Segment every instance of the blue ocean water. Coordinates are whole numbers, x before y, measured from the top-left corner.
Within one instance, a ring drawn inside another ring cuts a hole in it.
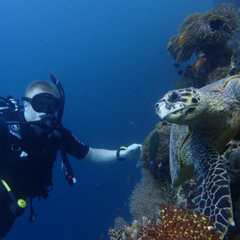
[[[51,70],[58,77],[64,87],[66,96],[66,102],[63,120],[63,124],[72,131],[84,142],[92,147],[113,149],[136,142],[141,143],[159,120],[154,111],[154,104],[165,92],[174,87],[174,82],[179,79],[177,69],[173,67],[173,61],[169,56],[166,48],[169,38],[176,33],[178,26],[187,15],[196,11],[204,12],[213,7],[213,2],[208,0],[197,1],[187,0],[87,0],[30,0],[9,0],[0,2],[0,96],[12,95],[17,98],[23,97],[26,86],[33,81],[43,79],[48,80]],[[107,235],[108,228],[114,224],[115,217],[121,216],[131,221],[128,205],[128,198],[140,176],[140,170],[136,167],[137,159],[105,166],[90,165],[70,157],[78,182],[74,187],[70,187],[64,179],[64,174],[61,168],[59,155],[54,170],[54,188],[47,200],[34,200],[34,208],[37,215],[37,221],[33,223],[28,222],[29,210],[24,215],[17,219],[11,231],[5,239],[46,240],[54,239],[65,240],[84,240],[109,239]]]

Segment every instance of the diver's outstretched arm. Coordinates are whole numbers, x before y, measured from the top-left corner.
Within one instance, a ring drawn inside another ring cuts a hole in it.
[[[107,164],[123,160],[136,158],[140,156],[141,152],[142,145],[140,144],[133,144],[125,148],[121,148],[120,151],[114,150],[100,149],[90,148],[88,153],[84,159],[82,160],[95,164]],[[118,159],[117,160],[117,155],[118,155]]]

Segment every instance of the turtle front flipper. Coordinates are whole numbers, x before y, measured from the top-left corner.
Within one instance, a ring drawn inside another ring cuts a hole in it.
[[[195,134],[195,137],[190,138],[184,146],[181,152],[182,157],[186,156],[190,157],[194,160],[195,166],[194,174],[196,181],[196,189],[194,201],[196,207],[195,211],[198,213],[203,214],[209,217],[213,220],[214,227],[218,228],[224,236],[228,229],[229,225],[235,226],[233,218],[232,202],[231,198],[230,185],[230,179],[228,173],[225,168],[224,160],[223,160],[218,152],[211,148],[201,143]]]

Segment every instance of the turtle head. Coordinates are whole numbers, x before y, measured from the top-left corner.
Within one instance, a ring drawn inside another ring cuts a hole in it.
[[[197,90],[193,88],[183,88],[185,89],[174,90],[170,91],[161,99],[157,102],[155,106],[156,112],[162,120],[165,120],[169,122],[174,123],[190,125],[194,123],[195,121],[194,120],[198,119],[199,115],[201,114],[204,107],[203,100],[201,99],[201,95],[198,90]]]

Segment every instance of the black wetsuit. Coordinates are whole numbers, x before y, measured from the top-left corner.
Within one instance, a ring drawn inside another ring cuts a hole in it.
[[[48,194],[48,189],[52,184],[52,171],[57,152],[60,150],[60,144],[59,139],[54,136],[50,131],[45,131],[39,136],[37,136],[34,130],[30,125],[25,123],[26,124],[12,125],[0,124],[0,179],[5,180],[15,195],[17,199],[20,198],[24,199],[28,198],[32,199],[38,197],[47,198]],[[7,191],[1,181],[0,184],[0,238],[4,237],[10,229],[15,219],[10,209],[12,202]],[[59,127],[57,131],[61,134],[66,152],[78,159],[84,158],[89,151],[89,147],[77,139],[70,131],[63,127]],[[25,121],[21,113],[18,120]]]

